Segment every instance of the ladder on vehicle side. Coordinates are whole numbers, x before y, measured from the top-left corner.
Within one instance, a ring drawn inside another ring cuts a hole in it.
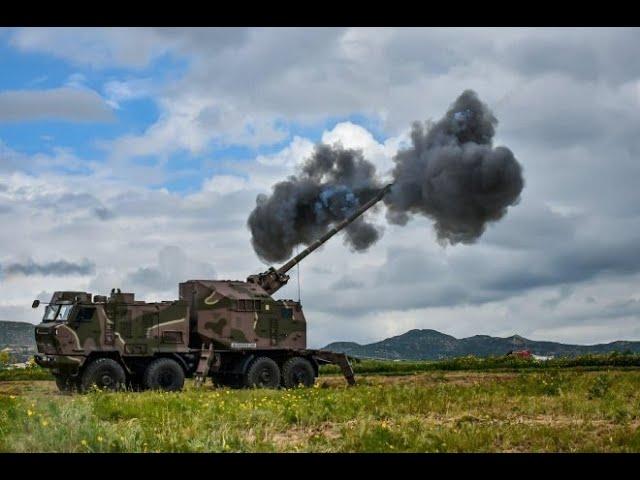
[[[214,356],[212,344],[203,344],[201,348],[200,356],[194,377],[196,387],[199,387],[203,385],[209,373]]]

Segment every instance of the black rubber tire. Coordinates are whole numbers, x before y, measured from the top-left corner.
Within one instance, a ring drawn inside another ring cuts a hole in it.
[[[54,375],[56,384],[59,391],[66,394],[71,393],[75,390],[76,385],[73,379],[68,375]]]
[[[114,360],[109,358],[98,358],[85,367],[80,379],[79,385],[81,392],[88,392],[94,384],[98,389],[103,390],[114,391],[123,389],[126,383],[126,375],[124,370],[120,364]]]
[[[143,388],[152,390],[173,391],[179,391],[183,389],[185,378],[185,374],[183,369],[177,361],[169,358],[158,358],[150,363],[145,370],[142,384]]]
[[[270,358],[266,357],[257,357],[250,365],[245,376],[245,386],[249,388],[268,388],[275,389],[280,386],[281,378],[281,372],[276,362]]]
[[[283,385],[287,388],[294,388],[301,385],[305,387],[312,387],[315,382],[315,372],[313,366],[310,361],[302,357],[293,357],[285,362],[282,369]]]

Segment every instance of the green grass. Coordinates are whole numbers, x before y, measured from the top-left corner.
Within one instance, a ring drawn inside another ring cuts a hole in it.
[[[69,396],[58,394],[52,382],[0,382],[0,452],[228,452],[232,451],[253,452],[489,452],[493,451],[614,452],[639,452],[640,445],[640,370],[589,371],[563,370],[507,372],[453,372],[443,371],[393,377],[372,375],[361,378],[358,386],[349,389],[337,375],[320,378],[316,388],[288,390],[241,390],[215,389],[208,385],[200,391],[191,387],[180,393],[100,393]]]
[[[40,367],[36,365],[22,369],[0,369],[0,382],[5,381],[14,381],[37,380],[54,380],[49,370]]]

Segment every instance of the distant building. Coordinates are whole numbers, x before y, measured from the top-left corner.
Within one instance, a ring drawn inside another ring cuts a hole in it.
[[[511,357],[523,358],[527,359],[528,358],[533,358],[536,356],[533,356],[531,352],[528,350],[522,350],[518,351],[510,350],[506,355],[506,356]]]
[[[554,356],[547,356],[535,355],[535,354],[531,356],[536,360],[541,361],[546,361],[550,360],[554,358]]]
[[[10,367],[14,369],[25,369],[29,367],[29,363],[27,362],[23,362],[25,363],[17,363],[11,364],[11,366]]]

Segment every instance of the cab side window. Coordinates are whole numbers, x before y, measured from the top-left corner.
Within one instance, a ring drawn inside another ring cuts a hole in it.
[[[86,322],[91,320],[95,311],[95,308],[81,308],[78,313],[77,318],[76,316],[76,321],[81,322]]]

